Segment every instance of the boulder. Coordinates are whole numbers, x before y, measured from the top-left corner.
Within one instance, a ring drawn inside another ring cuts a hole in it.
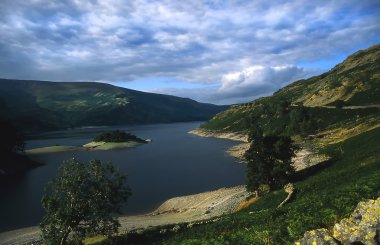
[[[304,237],[295,243],[297,245],[338,245],[337,241],[336,241],[326,229],[316,229],[318,230],[314,230],[306,232],[305,231]]]
[[[359,203],[349,218],[342,219],[339,223],[335,224],[332,235],[325,229],[319,229],[306,232],[303,238],[295,243],[297,245],[312,245],[316,244],[320,245],[343,244],[353,244],[376,245],[380,244],[380,198],[374,200],[370,200],[363,202],[359,202]]]
[[[365,202],[360,202],[354,211],[349,218],[344,219],[339,223],[335,224],[333,232],[333,236],[339,240],[344,244],[357,243],[361,243],[366,245],[373,244],[380,244],[379,231],[380,233],[380,197],[376,200],[369,200]]]

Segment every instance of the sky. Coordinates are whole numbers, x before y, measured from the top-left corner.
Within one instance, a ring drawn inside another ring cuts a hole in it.
[[[215,104],[227,104],[247,102],[259,97],[269,95],[291,82],[327,71],[354,52],[380,42],[380,0],[321,0],[317,1],[303,0],[286,1],[280,0],[207,0],[201,1],[151,0],[0,0],[0,78],[58,81],[95,81],[143,91],[175,95]]]

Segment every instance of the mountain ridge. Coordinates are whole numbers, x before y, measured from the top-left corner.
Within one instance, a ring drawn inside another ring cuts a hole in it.
[[[54,129],[84,126],[132,124],[161,123],[187,121],[201,121],[206,120],[227,107],[198,102],[194,100],[174,96],[143,92],[114,86],[109,84],[92,82],[55,82],[45,81],[0,79],[0,112],[4,119],[12,120],[20,128],[28,130]]]

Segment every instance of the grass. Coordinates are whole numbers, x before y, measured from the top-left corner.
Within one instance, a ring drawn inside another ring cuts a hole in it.
[[[118,143],[114,142],[108,142],[101,145],[95,148],[94,150],[108,150],[124,148],[134,147],[143,144],[134,141],[130,141],[128,142],[122,142]]]
[[[47,146],[49,147],[33,148],[35,149],[26,150],[25,152],[28,154],[41,154],[58,152],[69,151],[74,151],[82,149],[80,148],[82,147],[70,146]]]
[[[376,128],[342,142],[324,147],[321,152],[332,156],[334,160],[333,164],[316,174],[296,183],[297,192],[293,201],[278,209],[276,207],[287,195],[284,191],[278,190],[265,195],[245,209],[233,214],[224,216],[217,222],[181,229],[177,232],[170,233],[163,235],[158,232],[159,228],[137,235],[112,240],[112,244],[122,244],[126,242],[140,244],[271,244],[291,244],[302,237],[305,231],[318,228],[330,228],[341,219],[349,215],[354,209],[360,200],[377,198],[380,194],[380,128]],[[103,244],[110,244],[110,239]]]

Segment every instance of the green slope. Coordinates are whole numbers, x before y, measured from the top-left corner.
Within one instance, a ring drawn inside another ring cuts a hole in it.
[[[172,96],[141,92],[100,83],[84,82],[55,82],[0,79],[0,111],[2,116],[10,118],[18,127],[28,130],[62,128],[79,126],[94,125],[137,124],[205,120],[226,108],[225,106],[216,106],[211,104],[199,103],[194,100]]]
[[[349,57],[343,62],[324,74],[307,79],[298,81],[291,84],[278,91],[271,96],[258,99],[249,103],[233,106],[229,109],[216,115],[207,123],[202,126],[207,129],[226,131],[246,131],[252,121],[261,124],[268,133],[278,133],[283,132],[292,135],[300,129],[294,129],[295,124],[301,125],[305,118],[313,118],[312,125],[315,131],[325,130],[329,128],[335,128],[342,124],[345,120],[351,120],[365,117],[369,120],[379,119],[380,97],[380,45],[375,45],[365,50],[357,52]],[[340,110],[333,108],[328,108],[328,106],[333,106],[338,101],[344,101],[345,106],[369,106],[378,105],[378,108],[363,108]],[[282,106],[284,101],[290,102],[290,106]],[[293,117],[293,126],[289,123]]]

